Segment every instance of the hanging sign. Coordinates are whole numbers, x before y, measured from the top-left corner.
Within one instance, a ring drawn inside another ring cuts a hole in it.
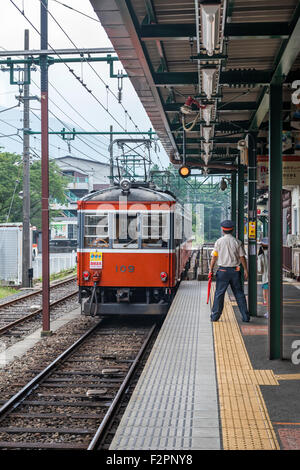
[[[283,155],[282,166],[282,176],[283,180],[282,182],[283,186],[292,185],[300,185],[300,156],[294,155]],[[268,187],[269,181],[268,175],[269,169],[269,156],[257,156],[257,189],[263,189]]]

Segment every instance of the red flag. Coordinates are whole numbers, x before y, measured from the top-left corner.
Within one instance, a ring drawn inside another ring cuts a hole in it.
[[[207,303],[208,305],[210,294],[211,286],[213,274],[214,273],[210,272],[208,278],[209,278],[208,285],[207,299]]]

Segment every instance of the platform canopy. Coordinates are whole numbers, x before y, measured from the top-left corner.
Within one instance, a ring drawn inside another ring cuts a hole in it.
[[[240,152],[238,142],[244,139],[249,130],[259,130],[257,144],[262,153],[267,151],[269,95],[269,84],[283,82],[283,130],[290,130],[293,86],[300,77],[300,3],[296,0],[224,0],[217,1],[179,0],[90,0],[118,55],[172,163],[179,164],[184,160],[193,167],[207,167],[209,172],[216,173],[232,169]],[[198,109],[199,104],[206,107]]]

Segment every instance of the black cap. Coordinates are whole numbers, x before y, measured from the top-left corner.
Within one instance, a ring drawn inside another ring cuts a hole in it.
[[[222,229],[226,231],[227,230],[232,230],[234,227],[235,226],[233,221],[231,220],[225,220],[221,222],[221,225]]]

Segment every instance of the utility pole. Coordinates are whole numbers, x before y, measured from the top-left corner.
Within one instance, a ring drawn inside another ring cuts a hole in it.
[[[22,245],[22,283],[23,287],[30,287],[29,270],[31,263],[31,252],[30,221],[30,156],[29,152],[30,146],[30,135],[24,131],[30,128],[29,119],[30,106],[29,97],[28,70],[26,66],[24,69],[24,76],[23,111],[23,190],[23,222]],[[24,49],[29,51],[29,30],[24,30]]]
[[[112,146],[113,138],[113,127],[114,126],[110,125],[110,178],[109,176],[110,181],[110,185],[113,185],[113,144]]]
[[[40,54],[41,86],[41,167],[42,189],[42,274],[43,278],[42,283],[42,293],[43,315],[42,336],[46,336],[51,334],[50,327],[50,296],[49,287],[50,289],[49,274],[49,167],[48,169],[49,160],[48,151],[49,147],[48,136],[48,62],[47,54]],[[47,50],[48,46],[48,0],[41,0],[41,8],[40,12],[41,26],[41,50]]]

